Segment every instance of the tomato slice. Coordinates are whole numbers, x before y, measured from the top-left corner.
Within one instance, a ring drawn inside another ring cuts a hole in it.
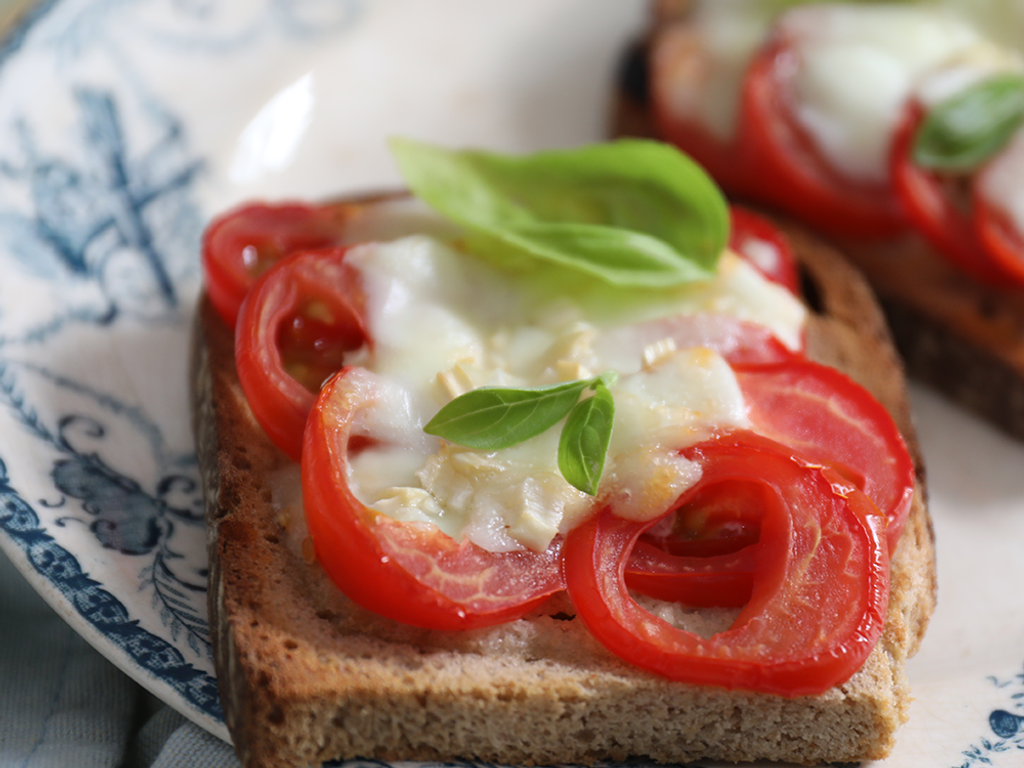
[[[753,555],[760,536],[760,522],[765,504],[770,503],[761,484],[735,482],[708,486],[688,495],[687,499],[640,536],[628,563],[625,575],[627,587],[642,594],[694,606],[742,606],[750,600],[752,585]]]
[[[808,360],[796,360],[780,365],[741,366],[735,371],[756,432],[786,445],[808,460],[830,466],[865,493],[887,519],[887,539],[890,550],[895,551],[912,503],[916,476],[914,464],[902,436],[887,410],[864,388],[837,370]]]
[[[527,613],[564,586],[560,565],[561,541],[558,537],[545,552],[524,551],[491,553],[466,540],[457,542],[432,525],[398,522],[365,506],[354,496],[347,479],[350,444],[358,435],[359,414],[375,399],[373,378],[361,369],[345,368],[324,387],[314,404],[305,433],[302,472],[305,514],[318,559],[332,580],[351,599],[371,611],[408,624],[431,629],[456,630],[487,626],[512,620]]]
[[[739,607],[745,605],[751,597],[756,546],[751,545],[730,553],[707,556],[678,556],[670,554],[641,537],[636,543],[628,562],[624,577],[627,588],[658,599],[696,607]]]
[[[630,587],[655,597],[673,589],[681,601],[699,605],[742,605],[750,594],[749,570],[728,574],[723,561],[713,565],[717,570],[713,583],[704,573],[707,563],[701,563],[700,558],[729,554],[757,541],[759,534],[757,515],[745,515],[742,510],[759,508],[756,500],[740,500],[734,487],[724,499],[713,498],[711,493],[702,493],[654,529],[644,534],[644,543],[650,546],[644,559],[629,563],[628,576]],[[672,339],[677,348],[701,346],[718,351],[732,366],[785,364],[803,359],[799,354],[788,349],[763,326],[729,317],[696,314],[659,319],[632,326],[624,331],[633,334],[633,348],[640,348],[664,338]]]
[[[255,417],[272,441],[295,461],[300,461],[304,424],[321,384],[343,366],[345,354],[371,342],[363,318],[364,299],[357,272],[345,263],[346,248],[295,253],[276,264],[257,281],[243,303],[238,316],[235,343],[236,366],[241,385]]]
[[[731,195],[763,200],[763,187],[755,177],[761,162],[754,152],[754,146],[747,138],[749,132],[741,115],[737,135],[728,141],[718,138],[697,122],[681,120],[672,114],[668,104],[655,98],[650,107],[656,134],[665,141],[679,148],[695,161],[726,191]]]
[[[323,248],[339,244],[346,224],[355,208],[344,204],[314,206],[296,203],[269,204],[255,203],[237,208],[215,219],[204,232],[202,244],[202,260],[206,278],[206,291],[221,317],[233,328],[242,301],[256,279],[273,264],[291,252]]]
[[[657,135],[691,155],[731,195],[757,201],[788,213],[831,235],[859,238],[883,238],[900,234],[907,228],[902,209],[890,184],[869,185],[852,181],[832,167],[794,117],[792,76],[801,63],[792,43],[777,35],[760,48],[748,67],[741,90],[735,134],[726,141],[715,136],[698,123],[673,116],[668,97],[655,98],[652,112]]]
[[[991,262],[1004,278],[1003,284],[1018,288],[1024,286],[1024,233],[1018,220],[1005,209],[1005,201],[993,200],[987,196],[990,174],[1002,174],[1010,178],[1019,178],[1024,142],[1024,129],[1019,129],[1007,146],[975,173],[972,186],[973,220],[976,235],[984,251],[990,258]]]
[[[846,178],[825,159],[794,117],[792,77],[800,65],[799,56],[792,44],[780,35],[767,43],[755,56],[747,72],[743,87],[740,121],[745,126],[744,139],[758,163],[747,171],[756,177],[756,198],[779,207],[831,235],[859,238],[879,238],[895,236],[905,230],[905,220],[897,198],[890,184],[864,184]]]
[[[948,192],[950,181],[913,163],[913,148],[918,130],[926,114],[920,103],[911,100],[905,107],[893,142],[891,168],[894,186],[908,217],[929,243],[955,267],[987,283],[998,284],[1006,278],[1007,274],[980,239],[976,230],[970,201],[964,200],[958,203]],[[1017,263],[1015,280],[1024,280],[1024,273],[1018,257]]]
[[[684,683],[746,689],[790,697],[819,694],[845,681],[863,664],[882,632],[888,600],[888,555],[881,516],[867,497],[844,482],[833,470],[802,459],[789,448],[751,433],[737,433],[684,450],[683,455],[702,464],[703,478],[683,498],[713,484],[741,481],[763,483],[772,501],[764,506],[753,572],[751,599],[730,628],[707,638],[677,627],[641,608],[629,594],[623,573],[639,536],[657,521],[641,523],[620,518],[609,507],[567,535],[563,554],[567,588],[581,620],[608,649],[631,664]]]
[[[768,219],[742,207],[733,205],[730,209],[731,221],[731,229],[729,246],[748,261],[769,280],[785,287],[794,295],[800,295],[800,279],[795,257],[788,240],[776,226]]]
[[[983,249],[988,255],[993,265],[1003,278],[1001,284],[1005,286],[1008,281],[1016,287],[1024,286],[1024,236],[1011,221],[1009,216],[986,200],[975,185],[974,204],[974,226],[977,237]]]
[[[869,393],[842,373],[811,361],[794,359],[781,364],[737,366],[737,376],[756,432],[790,447],[808,460],[829,466],[866,494],[885,516],[887,545],[891,552],[896,548],[912,504],[916,472],[904,440],[888,412]],[[700,558],[732,553],[758,542],[760,510],[764,503],[761,486],[734,483],[700,491],[643,535],[644,558],[631,560],[627,569],[627,584],[646,595],[661,596],[676,588],[681,603],[691,601],[700,588]],[[722,564],[716,562],[717,576],[710,599],[723,600],[720,605],[735,605],[749,589],[749,575],[740,571],[729,577]],[[684,594],[682,584],[693,578],[693,588]],[[692,558],[685,563],[678,556]]]
[[[760,534],[760,510],[765,503],[764,490],[760,485],[735,483],[728,486],[717,486],[705,489],[689,498],[687,503],[678,506],[658,524],[644,534],[644,541],[669,555],[695,558],[716,556],[733,553],[757,542]],[[654,553],[648,553],[649,560]]]

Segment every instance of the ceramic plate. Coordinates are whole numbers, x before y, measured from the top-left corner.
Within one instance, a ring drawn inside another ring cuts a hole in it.
[[[39,592],[92,644],[133,677],[207,730],[226,738],[213,672],[205,608],[206,570],[202,510],[187,407],[187,337],[199,284],[197,253],[201,229],[212,214],[249,197],[313,197],[391,187],[399,182],[382,140],[388,134],[510,151],[574,145],[604,137],[610,84],[618,53],[643,22],[640,1],[595,4],[581,0],[510,0],[504,2],[377,0],[66,0],[38,3],[0,51],[0,545]],[[940,567],[940,605],[922,651],[909,668],[917,700],[887,768],[1019,765],[1024,756],[1024,557],[1024,449],[925,391],[914,390],[914,399],[929,470]]]

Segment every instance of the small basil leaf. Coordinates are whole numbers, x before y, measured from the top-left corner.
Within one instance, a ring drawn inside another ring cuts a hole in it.
[[[465,446],[482,450],[497,450],[515,445],[544,432],[566,416],[573,408],[582,392],[593,384],[593,380],[582,380],[550,386],[531,388],[512,388],[484,387],[467,392],[445,405],[424,427],[425,432]]]
[[[596,389],[599,384],[609,387],[613,386],[618,381],[619,373],[613,369],[602,373],[592,382],[591,387]]]
[[[500,243],[517,258],[525,256],[581,269],[616,286],[670,286],[707,276],[712,273],[728,238],[728,210],[721,192],[699,166],[671,146],[647,140],[627,140],[517,157],[477,151],[454,151],[405,139],[392,139],[390,145],[400,170],[413,192],[436,210],[477,236]]]
[[[600,380],[594,387],[594,395],[579,402],[570,413],[560,437],[558,452],[558,464],[563,477],[574,487],[590,495],[596,494],[603,471],[612,432],[614,413],[614,402],[610,391]]]
[[[986,79],[939,103],[931,109],[918,130],[913,149],[913,161],[921,167],[943,172],[960,173],[973,171],[1004,147],[1024,121],[1024,75],[1008,73]]]

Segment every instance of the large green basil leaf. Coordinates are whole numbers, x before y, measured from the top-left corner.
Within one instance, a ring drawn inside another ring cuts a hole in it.
[[[478,151],[455,151],[402,138],[391,140],[391,148],[406,182],[418,197],[494,249],[496,257],[535,258],[585,272],[618,286],[665,287],[707,277],[713,272],[728,237],[729,218],[726,202],[715,184],[692,160],[668,145],[646,140],[624,140],[567,150],[548,151],[521,157]]]

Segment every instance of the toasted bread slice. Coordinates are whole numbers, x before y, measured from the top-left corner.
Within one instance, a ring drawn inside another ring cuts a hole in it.
[[[867,278],[883,309],[892,334],[910,376],[925,383],[1015,437],[1024,438],[1024,289],[992,286],[954,268],[918,234],[910,233],[893,240],[830,240]],[[658,46],[662,31],[676,24],[685,24],[691,4],[688,0],[658,0],[652,6],[651,33],[624,54],[611,119],[613,135],[659,138],[651,120],[648,62],[652,48]],[[759,201],[749,206],[771,213],[770,207]],[[685,64],[679,64],[679,71],[687,71]]]
[[[885,632],[863,667],[846,683],[821,695],[794,699],[676,683],[634,668],[611,655],[588,634],[564,597],[556,597],[528,617],[496,627],[458,633],[421,630],[384,619],[348,601],[294,538],[292,512],[277,505],[278,487],[295,475],[288,460],[260,431],[241,392],[234,365],[232,332],[204,298],[196,318],[193,367],[195,432],[206,500],[209,530],[211,627],[226,719],[239,756],[245,766],[300,766],[335,758],[395,760],[448,760],[458,758],[520,765],[596,762],[640,757],[675,764],[705,758],[739,761],[765,759],[811,763],[879,758],[889,753],[910,701],[904,663],[916,650],[935,605],[934,550],[921,470],[900,365],[882,317],[865,282],[834,251],[793,230],[812,311],[807,332],[810,355],[848,373],[873,392],[892,413],[916,458],[918,481],[910,517],[891,563],[892,587]]]

